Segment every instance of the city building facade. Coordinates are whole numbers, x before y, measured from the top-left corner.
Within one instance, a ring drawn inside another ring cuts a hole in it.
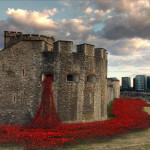
[[[131,89],[131,78],[129,77],[122,77],[122,90],[126,91],[125,90],[127,91]]]
[[[133,79],[134,89],[135,91],[140,92],[146,92],[147,88],[147,79],[146,75],[135,75],[137,76]]]
[[[150,76],[147,76],[147,89],[150,89]]]

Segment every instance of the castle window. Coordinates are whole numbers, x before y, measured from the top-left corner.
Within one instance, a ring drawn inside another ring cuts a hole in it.
[[[16,103],[17,97],[17,95],[15,94],[13,94],[13,103]]]
[[[24,68],[22,74],[23,72],[23,76],[25,76],[25,70]]]
[[[46,77],[52,77],[52,81],[55,81],[54,75],[52,74],[47,74]]]
[[[87,82],[96,82],[96,76],[94,75],[88,75],[87,78]]]
[[[67,81],[78,82],[79,80],[79,75],[77,74],[68,74],[67,77]]]
[[[67,75],[67,81],[73,81],[73,75]]]
[[[44,73],[46,74],[42,74],[42,82],[45,78],[46,77],[52,77],[52,81],[56,81],[56,77],[55,74],[49,73]]]
[[[21,69],[21,75],[20,73],[21,77],[23,77],[25,76],[25,69]]]
[[[93,104],[93,100],[92,93],[90,93],[89,97],[90,99],[89,104]]]
[[[14,94],[14,101],[12,102],[16,103],[16,96]]]

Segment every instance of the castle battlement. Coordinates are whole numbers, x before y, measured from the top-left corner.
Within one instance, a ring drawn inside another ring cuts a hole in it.
[[[9,47],[15,44],[20,41],[41,41],[41,40],[46,42],[45,46],[44,47],[45,51],[48,51],[62,53],[72,53],[73,41],[71,41],[59,40],[55,42],[55,41],[54,37],[48,37],[43,35],[33,34],[22,34],[22,32],[5,31],[4,33],[5,43],[5,48]],[[101,57],[103,59],[107,59],[107,53],[105,49],[103,48],[95,48],[95,46],[91,44],[85,43],[77,45],[76,46],[76,53],[73,54],[79,54],[88,56],[92,56]]]
[[[15,37],[19,35],[23,36],[22,35],[22,32],[18,32],[10,31],[4,31],[4,36],[7,37]]]
[[[107,55],[108,55],[107,51],[103,48],[96,48],[95,51],[95,56],[99,56],[103,59],[107,59]]]
[[[74,41],[68,41],[58,40],[60,41],[56,41],[54,44],[54,50],[53,48],[52,52],[67,53],[81,54],[82,55],[91,56],[95,57],[93,56],[101,57],[103,59],[107,59],[107,53],[105,49],[103,48],[95,48],[95,45],[85,43],[77,45],[76,46],[76,52],[72,52],[73,42]]]
[[[72,51],[73,41],[64,41],[60,40],[54,43],[54,52],[65,53],[72,53]]]
[[[46,42],[51,45],[53,45],[53,44],[55,41],[54,37],[48,37],[43,35],[31,34],[22,34],[22,32],[4,31],[4,42],[5,40],[4,45],[5,49],[6,48],[13,45],[14,44],[20,41],[25,40],[29,40],[33,41],[31,40],[35,40],[39,41],[37,40],[42,40]]]
[[[91,56],[92,56],[96,55],[94,53],[94,47],[96,46],[89,44],[85,43],[83,44],[77,45],[77,53],[83,54]]]

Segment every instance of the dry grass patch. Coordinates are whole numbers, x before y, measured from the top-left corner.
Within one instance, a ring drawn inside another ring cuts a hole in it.
[[[144,107],[143,111],[147,112],[150,116],[150,107]],[[150,104],[150,102],[146,102],[149,104]]]

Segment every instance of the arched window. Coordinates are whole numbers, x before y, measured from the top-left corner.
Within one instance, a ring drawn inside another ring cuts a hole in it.
[[[72,82],[78,82],[79,80],[79,75],[77,74],[72,73],[74,74],[67,74],[67,81]]]
[[[87,82],[96,82],[96,76],[94,75],[88,75],[87,78]]]

